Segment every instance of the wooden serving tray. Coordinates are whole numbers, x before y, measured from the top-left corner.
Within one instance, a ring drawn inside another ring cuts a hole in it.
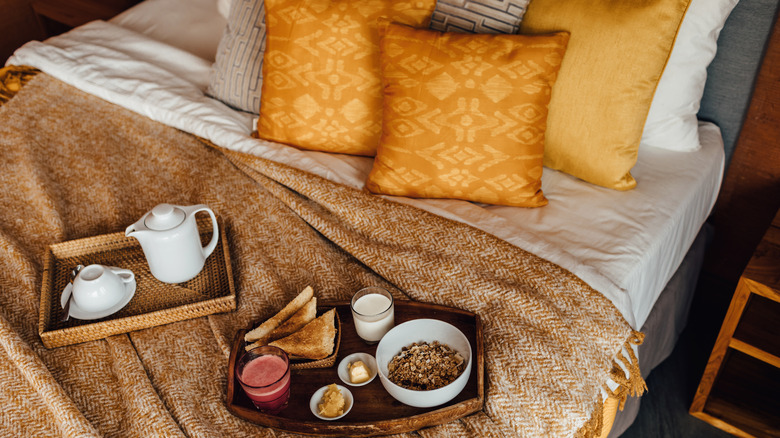
[[[446,404],[430,408],[418,408],[405,405],[397,401],[388,394],[377,377],[365,386],[349,386],[340,381],[336,368],[341,360],[348,355],[357,352],[375,353],[377,345],[367,345],[356,334],[348,302],[320,302],[318,308],[336,307],[341,323],[341,344],[334,366],[328,368],[293,370],[291,378],[291,389],[289,405],[277,415],[264,414],[256,409],[243,391],[234,373],[236,361],[243,350],[243,339],[246,329],[237,333],[228,363],[227,408],[237,416],[261,425],[291,432],[311,435],[328,436],[356,435],[363,436],[383,435],[409,432],[435,425],[446,423],[481,410],[484,404],[484,360],[481,322],[476,314],[463,310],[444,306],[408,301],[395,301],[395,325],[409,320],[421,318],[440,319],[453,325],[463,332],[471,344],[474,361],[467,385],[459,395]],[[321,420],[314,416],[309,407],[310,398],[318,388],[335,382],[348,387],[356,400],[352,409],[344,418],[333,421]]]
[[[100,339],[110,336],[221,312],[234,310],[236,306],[236,297],[225,227],[219,222],[219,241],[214,251],[206,260],[203,270],[194,279],[178,284],[169,284],[161,282],[152,276],[139,242],[121,232],[68,241],[51,245],[45,254],[39,320],[39,334],[45,347],[52,348]],[[60,302],[61,293],[69,280],[71,270],[77,265],[101,264],[129,269],[134,272],[137,285],[134,296],[127,305],[116,313],[97,320],[80,320],[72,317],[66,322],[59,321],[63,311]],[[202,242],[210,240],[212,235],[212,224],[210,218],[197,217],[198,227]]]

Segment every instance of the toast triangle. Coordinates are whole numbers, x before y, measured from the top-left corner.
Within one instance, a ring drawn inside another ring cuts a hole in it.
[[[290,335],[270,343],[269,345],[278,347],[284,350],[289,356],[308,359],[322,359],[333,353],[335,342],[335,308],[326,312],[322,315],[305,325],[304,327]]]
[[[311,286],[308,286],[301,292],[280,311],[275,315],[264,322],[256,328],[245,334],[245,341],[250,343],[261,340],[267,336],[275,329],[299,310],[313,297],[313,290]]]

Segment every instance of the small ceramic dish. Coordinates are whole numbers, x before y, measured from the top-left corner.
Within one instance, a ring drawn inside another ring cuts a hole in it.
[[[377,364],[375,359],[371,354],[358,352],[351,354],[346,357],[339,363],[337,371],[340,379],[346,384],[352,386],[362,386],[371,382],[377,376]],[[359,383],[352,383],[349,376],[349,365],[357,361],[362,361],[368,369],[369,373],[369,378],[367,381]]]
[[[329,386],[324,386],[318,389],[312,396],[310,400],[310,410],[318,419],[329,421],[337,420],[348,414],[352,408],[354,401],[351,391],[347,388],[340,385],[336,385],[344,398],[345,402],[345,409],[342,415],[335,417],[326,417],[320,415],[318,406],[321,402],[324,394],[328,387]]]

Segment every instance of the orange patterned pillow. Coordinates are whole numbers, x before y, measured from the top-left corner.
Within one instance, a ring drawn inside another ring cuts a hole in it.
[[[267,43],[263,66],[263,78],[258,135],[262,138],[313,150],[371,156],[375,155],[382,124],[382,101],[377,24],[377,19],[383,17],[414,26],[426,26],[435,6],[435,0],[266,0]]]
[[[366,187],[372,192],[400,196],[435,198],[454,198],[493,204],[529,207],[541,206],[548,203],[541,190],[547,109],[553,87],[570,35],[564,32],[540,36],[506,35],[475,35],[419,30],[396,24],[382,23],[380,27],[384,93],[383,112],[384,120],[381,141]]]

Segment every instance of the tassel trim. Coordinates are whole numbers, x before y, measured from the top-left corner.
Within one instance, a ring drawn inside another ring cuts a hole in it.
[[[610,375],[611,380],[619,386],[614,391],[605,383],[603,387],[608,399],[616,399],[619,403],[618,409],[622,411],[628,396],[641,396],[647,389],[646,383],[642,377],[637,357],[632,346],[640,346],[644,340],[644,334],[633,330],[629,337],[614,359]],[[576,436],[584,438],[592,438],[604,436],[603,432],[605,408],[605,401],[599,400],[594,406],[591,417],[579,430]]]
[[[27,82],[40,72],[40,70],[27,66],[8,66],[0,69],[0,107],[16,95]]]

